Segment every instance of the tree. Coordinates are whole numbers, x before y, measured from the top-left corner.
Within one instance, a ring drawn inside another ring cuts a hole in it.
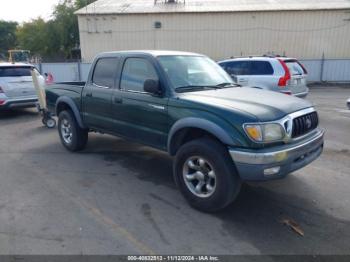
[[[63,50],[66,58],[72,58],[72,50],[80,46],[79,36],[79,32],[78,21],[77,16],[73,13],[83,7],[96,1],[97,0],[74,0],[76,1],[69,0],[65,0],[57,5],[55,7],[53,14],[57,32],[60,37],[61,50]]]
[[[46,22],[40,18],[33,20],[18,27],[17,34],[19,46],[21,48],[31,50],[32,53],[41,57],[46,60],[56,60],[72,59],[72,51],[78,48],[80,44],[79,37],[78,19],[74,12],[88,4],[93,2],[96,0],[63,0],[54,7],[52,20]]]
[[[17,23],[15,22],[9,22],[0,20],[0,40],[1,38],[0,45],[0,53],[5,54],[7,54],[7,51],[16,47],[16,31]]]
[[[19,45],[20,48],[30,50],[32,54],[39,56],[46,56],[48,51],[50,47],[48,43],[49,41],[47,34],[49,30],[47,28],[47,23],[41,18],[36,19],[31,21],[32,22],[25,23],[21,26],[19,26],[16,33]]]
[[[75,5],[69,0],[65,0],[56,6],[53,15],[55,23],[56,28],[56,32],[59,37],[60,49],[63,50],[64,54],[66,58],[70,58],[71,50],[75,47],[79,45],[79,33],[77,17],[74,13],[76,9]]]
[[[97,0],[76,0],[75,3],[75,7],[78,9],[80,9],[96,1]]]

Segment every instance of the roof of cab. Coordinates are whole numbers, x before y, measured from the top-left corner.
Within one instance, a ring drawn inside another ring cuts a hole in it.
[[[128,51],[122,51],[106,52],[99,54],[98,57],[108,56],[119,55],[150,55],[155,57],[162,56],[205,56],[197,53],[179,51],[161,50],[130,50]]]

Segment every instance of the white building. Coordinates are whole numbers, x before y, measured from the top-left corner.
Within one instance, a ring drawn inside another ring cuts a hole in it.
[[[142,49],[161,49],[191,51],[206,54],[217,60],[233,56],[261,54],[272,53],[291,56],[303,59],[321,59],[323,54],[327,59],[350,59],[350,0],[199,0],[126,0],[100,0],[77,12],[79,24],[82,55],[83,61],[90,62],[97,53],[104,51]]]

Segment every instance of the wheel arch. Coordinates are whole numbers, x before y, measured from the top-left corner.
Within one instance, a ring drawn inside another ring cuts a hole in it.
[[[77,122],[79,126],[79,127],[84,129],[86,128],[82,120],[79,110],[77,106],[74,102],[73,99],[66,96],[62,96],[61,98],[60,96],[56,102],[55,111],[57,116],[58,116],[60,112],[67,109],[72,111]]]
[[[193,117],[189,117],[178,121],[173,125],[169,133],[167,147],[170,155],[175,155],[181,145],[191,140],[205,136],[207,136],[220,142],[226,145],[234,145],[235,143],[225,130],[218,125],[208,120]]]

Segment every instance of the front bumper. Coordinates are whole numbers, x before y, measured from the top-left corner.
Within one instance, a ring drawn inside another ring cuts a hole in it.
[[[253,150],[239,150],[231,148],[230,147],[229,152],[235,164],[241,179],[245,181],[261,181],[282,178],[288,174],[307,165],[319,157],[323,151],[324,137],[324,129],[317,129],[314,134],[306,139],[304,139],[296,144],[279,146],[280,147],[251,151]],[[271,173],[271,169],[276,170]]]
[[[0,103],[0,110],[8,109],[23,108],[35,107],[38,101],[37,97],[30,97],[26,98],[12,99],[7,99]]]

